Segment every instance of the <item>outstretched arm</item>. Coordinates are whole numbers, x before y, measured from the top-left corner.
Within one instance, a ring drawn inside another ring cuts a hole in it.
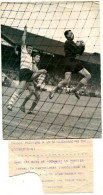
[[[22,37],[22,46],[25,46],[26,44],[26,39],[27,31],[27,27],[25,25],[24,30]]]

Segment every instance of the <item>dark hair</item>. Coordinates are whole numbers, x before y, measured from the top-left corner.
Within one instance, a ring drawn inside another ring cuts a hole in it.
[[[69,31],[72,31],[70,30],[66,30],[64,33],[64,35],[67,39],[67,35]]]
[[[34,58],[36,55],[41,56],[39,52],[34,53],[34,51],[32,55]]]
[[[28,44],[27,43],[26,48],[30,46],[30,47],[34,47],[32,45]]]

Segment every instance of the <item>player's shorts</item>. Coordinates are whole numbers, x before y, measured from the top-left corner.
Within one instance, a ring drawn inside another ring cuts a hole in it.
[[[31,78],[34,72],[29,69],[20,69],[19,76],[19,81],[23,81],[30,82],[31,80]]]
[[[65,67],[65,72],[69,72],[76,73],[83,69],[82,63],[78,60],[74,59],[76,58],[71,58],[65,57],[65,63],[64,61]]]

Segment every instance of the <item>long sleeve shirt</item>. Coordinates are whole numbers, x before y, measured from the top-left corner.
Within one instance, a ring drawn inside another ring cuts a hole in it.
[[[84,52],[85,46],[77,46],[75,42],[71,40],[67,40],[64,45],[64,47],[65,57],[74,58],[75,58],[77,54],[83,55],[81,54]]]
[[[26,44],[25,46],[21,48],[21,61],[20,68],[23,69],[25,68],[28,69],[32,70],[32,56],[29,55],[26,48]]]

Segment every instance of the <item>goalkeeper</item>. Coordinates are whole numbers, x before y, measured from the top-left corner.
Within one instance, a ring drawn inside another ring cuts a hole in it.
[[[67,92],[73,92],[78,99],[80,98],[78,91],[83,85],[87,85],[87,82],[91,79],[91,75],[83,66],[80,61],[76,60],[75,58],[77,54],[82,55],[83,51],[84,53],[85,45],[83,41],[77,41],[76,43],[73,41],[74,37],[74,35],[72,31],[70,30],[66,30],[64,33],[65,36],[67,40],[66,41],[64,45],[65,59],[65,63],[64,61],[65,67],[65,79],[58,83],[58,85],[50,92],[49,97],[51,100],[54,96],[54,93],[59,89],[65,86],[69,85],[71,78],[71,74],[74,73],[79,73],[85,77],[80,81],[76,87],[68,90]]]

